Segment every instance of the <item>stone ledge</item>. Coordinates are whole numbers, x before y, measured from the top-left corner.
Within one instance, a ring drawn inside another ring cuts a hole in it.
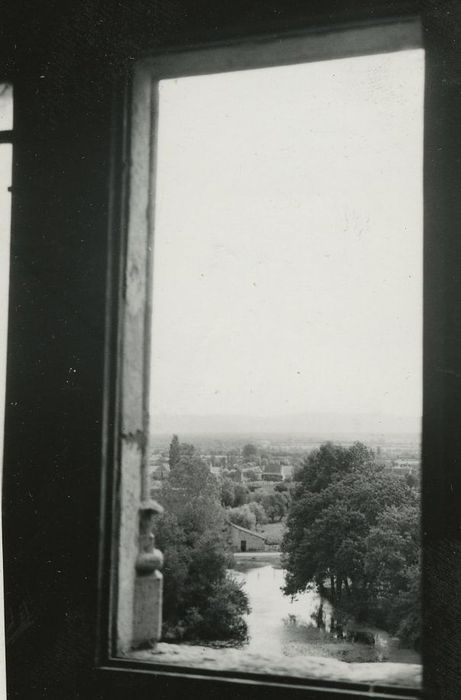
[[[131,652],[130,657],[140,660],[201,669],[277,675],[371,684],[394,685],[420,689],[422,681],[422,666],[418,664],[411,664],[388,662],[349,663],[330,658],[310,655],[286,656],[249,652],[242,649],[222,648],[218,649],[202,646],[159,643],[155,650]]]

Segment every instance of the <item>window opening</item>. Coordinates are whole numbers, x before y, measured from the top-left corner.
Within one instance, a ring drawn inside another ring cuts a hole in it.
[[[7,338],[8,304],[9,274],[10,242],[11,205],[12,149],[13,107],[13,89],[11,84],[5,83],[0,83],[0,459],[2,463],[4,430]],[[5,638],[4,621],[3,613],[0,620],[0,658],[5,662],[5,653],[4,642]],[[3,673],[0,679],[0,695],[6,695],[6,680]],[[0,575],[0,603],[3,607],[3,575]],[[2,551],[1,524],[0,522],[0,562],[3,561]],[[0,490],[1,492],[2,471],[0,471]]]
[[[11,84],[7,83],[0,83],[0,132],[11,131],[13,128],[13,88]]]
[[[152,288],[145,287],[153,339],[138,364],[150,367],[148,444],[143,454],[143,504],[140,519],[150,527],[164,556],[163,620],[153,611],[159,641],[148,651],[130,651],[138,659],[202,669],[324,677],[358,682],[417,686],[420,682],[420,591],[419,482],[422,393],[422,157],[424,52],[417,49],[231,72],[168,77],[141,93],[134,120],[144,111],[156,116],[134,148],[149,148],[154,135],[154,177],[131,213],[132,222],[151,210]],[[160,556],[149,542],[152,567],[151,596],[161,591]],[[119,615],[123,608],[123,575],[119,577]],[[133,459],[132,445],[124,445],[124,463]],[[138,613],[135,590],[129,603]]]

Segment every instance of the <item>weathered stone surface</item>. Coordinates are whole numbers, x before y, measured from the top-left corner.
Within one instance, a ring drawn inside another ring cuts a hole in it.
[[[161,572],[155,571],[154,573],[143,577],[137,576],[135,583],[133,629],[132,647],[154,645],[161,635],[163,578]]]
[[[417,688],[421,686],[422,676],[422,667],[418,664],[390,663],[348,663],[327,657],[302,655],[287,657],[276,655],[250,653],[244,649],[234,649],[224,648],[218,649],[202,646],[159,643],[155,650],[135,652],[131,655],[135,658],[165,664],[179,665],[212,670],[246,672],[331,680],[375,684],[397,685]]]
[[[122,457],[121,483],[122,505],[120,517],[120,535],[118,543],[118,579],[119,585],[117,615],[117,646],[120,652],[125,652],[131,648],[133,636],[133,615],[135,600],[136,560],[138,556],[139,518],[138,514],[141,490],[141,463],[142,455],[137,443],[130,441],[122,440]]]

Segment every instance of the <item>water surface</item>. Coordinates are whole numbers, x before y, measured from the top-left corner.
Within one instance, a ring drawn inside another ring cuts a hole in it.
[[[331,628],[334,611],[330,603],[322,599],[316,591],[312,589],[293,597],[284,595],[282,591],[284,583],[284,571],[277,562],[251,561],[238,561],[230,574],[242,583],[249,599],[251,611],[246,618],[248,629],[248,641],[245,646],[250,652],[278,654],[285,656],[294,656],[300,654],[308,654],[333,657],[344,661],[395,661],[413,663],[420,663],[419,655],[413,650],[401,649],[397,640],[381,630],[373,630],[376,644],[367,644],[337,639]]]

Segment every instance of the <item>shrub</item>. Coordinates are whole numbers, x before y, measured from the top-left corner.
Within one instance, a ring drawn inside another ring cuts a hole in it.
[[[230,522],[250,530],[254,530],[256,526],[256,518],[255,514],[251,509],[249,504],[235,508],[230,508],[227,512]]]

